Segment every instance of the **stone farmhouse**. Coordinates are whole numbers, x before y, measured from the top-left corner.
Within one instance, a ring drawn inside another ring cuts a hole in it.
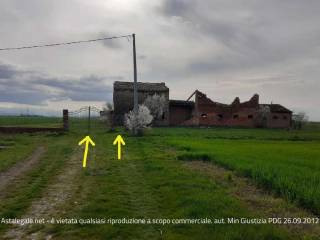
[[[115,83],[114,81],[113,92],[114,116],[114,123],[117,125],[123,125],[124,118],[124,114],[128,113],[129,111],[133,109],[133,82],[124,82],[116,81]],[[152,95],[157,94],[161,96],[164,96],[166,100],[166,104],[163,115],[161,119],[155,121],[154,124],[160,126],[169,126],[169,88],[165,86],[165,83],[146,83],[138,82],[138,103],[143,104],[147,97]]]
[[[156,94],[164,96],[166,100],[163,116],[153,123],[158,126],[219,126],[242,127],[255,128],[255,127],[278,128],[290,128],[292,119],[292,112],[288,109],[279,104],[259,104],[259,95],[255,94],[249,101],[241,102],[237,96],[231,104],[226,104],[214,102],[203,93],[197,90],[186,100],[169,100],[169,88],[163,83],[146,83],[138,82],[138,101],[141,105],[148,96]],[[133,82],[120,82],[116,81],[114,85],[113,99],[114,105],[114,121],[116,125],[123,125],[124,114],[133,109]],[[194,97],[194,101],[189,100]]]

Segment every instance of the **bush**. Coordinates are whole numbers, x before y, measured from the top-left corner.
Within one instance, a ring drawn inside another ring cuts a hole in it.
[[[177,158],[178,160],[187,161],[209,161],[213,160],[211,156],[205,153],[183,153],[185,154],[178,155]]]

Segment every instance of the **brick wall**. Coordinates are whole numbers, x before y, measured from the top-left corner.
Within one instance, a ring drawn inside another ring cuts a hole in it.
[[[255,121],[257,114],[257,110],[259,106],[259,95],[254,95],[249,101],[241,103],[237,97],[231,105],[214,102],[210,99],[206,97],[206,95],[197,91],[195,99],[195,113],[194,118],[198,118],[199,125],[210,126],[232,126],[251,127],[255,127]],[[189,122],[191,123],[197,122],[194,120]]]
[[[267,118],[267,127],[270,128],[290,128],[291,126],[291,113],[270,113],[270,114]]]
[[[199,120],[199,125],[208,126],[232,126],[251,127],[255,127],[255,123],[256,111],[253,109],[243,109],[233,112],[225,111],[211,112],[206,114],[201,112],[201,110],[200,109]]]
[[[170,124],[171,126],[175,126],[183,124],[183,123],[191,118],[192,118],[192,114],[193,108],[188,106],[181,106],[173,105],[171,104],[169,109],[170,113]]]

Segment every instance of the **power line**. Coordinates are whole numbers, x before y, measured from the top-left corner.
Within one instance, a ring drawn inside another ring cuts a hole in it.
[[[36,45],[28,46],[16,47],[0,48],[0,51],[21,50],[26,49],[36,48],[51,47],[65,45],[77,44],[84,43],[96,42],[99,41],[108,40],[122,38],[126,38],[128,39],[133,36],[131,35],[123,35],[121,36],[105,37],[101,38],[85,40],[73,41],[69,42],[55,43],[48,44]]]

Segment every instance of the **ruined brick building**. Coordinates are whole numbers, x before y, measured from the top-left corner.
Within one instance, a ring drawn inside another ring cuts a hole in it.
[[[155,122],[155,125],[162,126],[231,126],[247,127],[289,128],[291,125],[292,112],[286,108],[279,104],[259,104],[259,95],[255,94],[249,101],[241,102],[237,96],[231,104],[224,104],[213,101],[203,93],[197,90],[191,95],[187,101],[179,100],[169,100],[169,90],[164,83],[138,83],[138,88],[139,104],[143,103],[147,96],[156,94],[165,96],[166,102],[163,117]],[[133,109],[133,83],[129,82],[114,82],[114,93],[113,97],[114,103],[114,113],[116,124],[123,124],[123,115]],[[194,96],[194,101],[189,100]]]
[[[237,96],[231,104],[224,104],[213,101],[200,91],[196,90],[193,94],[195,97],[195,101],[170,101],[170,124],[173,125],[196,126],[228,126],[253,127],[282,128],[289,128],[291,124],[291,118],[292,112],[279,104],[259,104],[259,95],[255,94],[249,101],[241,102]]]

